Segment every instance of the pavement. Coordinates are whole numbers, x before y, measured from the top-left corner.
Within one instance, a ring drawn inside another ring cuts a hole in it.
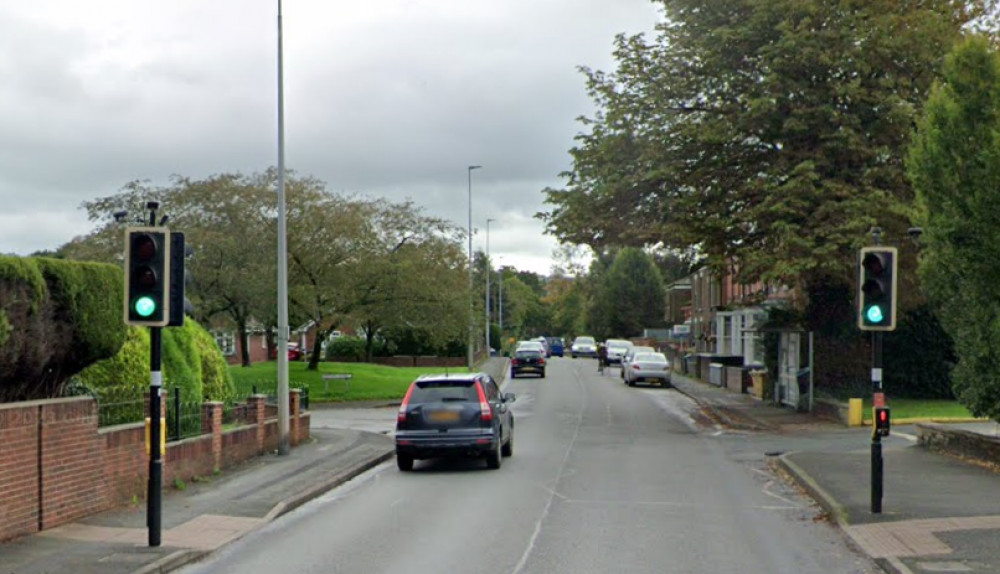
[[[932,572],[1000,572],[1000,475],[988,466],[925,450],[904,432],[897,432],[884,444],[885,482],[882,513],[870,512],[870,450],[864,429],[852,429],[859,438],[856,448],[844,448],[844,427],[675,374],[673,387],[698,402],[721,429],[778,437],[811,436],[804,450],[771,454],[774,466],[802,486],[859,551],[871,556],[885,572],[904,574]],[[312,439],[284,456],[268,454],[216,475],[164,493],[162,508],[162,545],[149,547],[145,503],[105,512],[56,528],[0,544],[0,574],[44,574],[70,571],[76,574],[142,574],[168,572],[193,562],[393,457],[393,440],[384,434],[354,429],[312,428]],[[503,380],[506,359],[491,358],[483,368]],[[964,425],[966,431],[996,433],[996,425]]]

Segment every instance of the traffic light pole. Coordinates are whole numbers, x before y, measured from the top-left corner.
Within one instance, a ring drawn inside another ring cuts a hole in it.
[[[147,508],[148,543],[149,547],[159,547],[161,542],[162,479],[161,432],[160,420],[161,416],[161,400],[162,378],[161,364],[162,332],[162,327],[150,327],[150,364],[151,374],[150,397],[150,453],[148,479]]]
[[[150,369],[151,373],[150,394],[150,454],[148,474],[147,510],[148,543],[149,547],[159,547],[161,543],[162,503],[162,457],[160,448],[161,440],[161,392],[163,379],[162,372],[162,327],[150,326]],[[149,225],[155,227],[157,203],[150,202],[146,204],[150,210]]]
[[[877,514],[882,512],[883,482],[883,464],[881,435],[877,430],[876,421],[873,420],[871,452],[871,512]],[[882,382],[882,359],[883,331],[872,331],[872,375],[873,405],[884,401]]]

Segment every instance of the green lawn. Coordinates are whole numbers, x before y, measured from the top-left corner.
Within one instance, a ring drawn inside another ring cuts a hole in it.
[[[311,402],[323,402],[369,400],[401,400],[411,382],[419,375],[429,373],[440,373],[449,370],[442,367],[422,367],[402,368],[363,363],[349,363],[319,362],[319,371],[308,371],[306,362],[289,362],[289,388],[308,388]],[[238,365],[230,366],[230,371],[241,394],[249,394],[254,385],[260,393],[273,393],[277,378],[277,362],[254,363],[249,369]],[[352,374],[350,381],[336,380],[327,382],[322,379],[322,374],[338,374],[343,373]],[[451,372],[466,372],[465,367]]]
[[[940,400],[896,399],[889,398],[886,402],[890,409],[893,421],[900,421],[906,419],[933,420],[938,419],[973,419],[973,415],[963,406],[956,401]],[[866,424],[870,424],[872,413],[871,397],[864,399],[863,413]]]

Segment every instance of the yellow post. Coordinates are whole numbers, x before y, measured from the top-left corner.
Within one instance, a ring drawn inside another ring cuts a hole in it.
[[[160,418],[160,452],[162,456],[166,454],[166,418]],[[150,456],[151,430],[150,431],[151,421],[150,417],[145,417],[145,442],[146,454]]]
[[[859,398],[849,398],[848,421],[848,426],[853,427],[858,427],[863,425],[863,399]]]

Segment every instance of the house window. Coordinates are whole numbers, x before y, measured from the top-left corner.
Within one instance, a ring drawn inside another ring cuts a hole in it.
[[[224,356],[230,356],[235,355],[235,337],[233,332],[229,331],[225,332],[215,332],[215,339],[221,351]]]
[[[767,316],[766,313],[760,312],[751,314],[748,318],[746,327],[744,331],[745,357],[752,364],[763,365],[765,361],[765,355],[764,334],[756,329],[763,324]]]

